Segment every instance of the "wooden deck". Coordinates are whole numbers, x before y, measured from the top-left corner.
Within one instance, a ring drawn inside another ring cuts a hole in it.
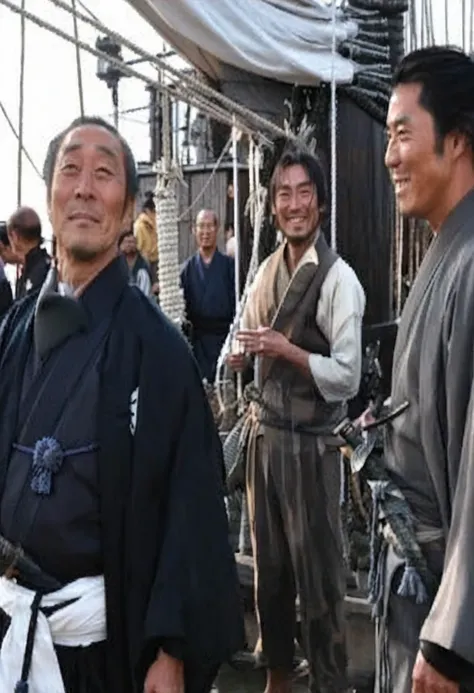
[[[371,619],[371,606],[354,580],[348,587],[348,592],[345,599],[347,626],[348,672],[351,687],[361,690],[371,690],[375,670],[374,643],[374,625]],[[248,649],[252,653],[258,641],[258,627],[253,608],[253,593],[254,577],[253,562],[252,557],[236,555],[237,569],[246,611],[245,618]],[[248,665],[255,664],[253,658],[247,654],[242,656],[242,663],[247,660]]]

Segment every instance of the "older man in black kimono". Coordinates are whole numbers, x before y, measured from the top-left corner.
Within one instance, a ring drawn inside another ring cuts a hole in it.
[[[214,382],[218,358],[234,317],[235,309],[235,283],[234,260],[220,252],[217,247],[219,225],[217,216],[213,210],[201,210],[197,216],[194,232],[198,249],[196,253],[185,262],[181,271],[181,282],[184,294],[187,316],[192,327],[191,340],[193,351],[201,371],[202,377],[210,383]]]
[[[39,693],[208,693],[220,663],[241,645],[241,621],[235,567],[228,542],[222,490],[222,469],[218,440],[195,363],[183,338],[142,293],[129,285],[127,268],[118,253],[118,239],[138,188],[132,152],[116,130],[99,119],[84,118],[74,122],[51,143],[45,168],[49,213],[58,248],[58,266],[51,271],[40,293],[25,298],[10,313],[0,333],[0,532],[12,543],[20,545],[42,571],[34,575],[20,570],[14,582],[9,571],[0,578],[0,603],[4,636],[0,653],[0,691],[32,691]]]
[[[474,109],[474,63],[463,51],[433,46],[406,55],[396,71],[387,120],[389,140],[385,159],[393,180],[399,208],[404,215],[428,220],[433,232],[433,240],[406,303],[399,328],[394,357],[392,391],[393,408],[408,400],[410,407],[387,427],[386,452],[388,467],[414,513],[418,542],[433,574],[439,579],[439,589],[423,601],[405,597],[401,586],[403,558],[389,545],[385,577],[385,610],[379,645],[379,689],[396,693],[455,693],[461,685],[474,690],[474,553],[473,548],[474,514]]]

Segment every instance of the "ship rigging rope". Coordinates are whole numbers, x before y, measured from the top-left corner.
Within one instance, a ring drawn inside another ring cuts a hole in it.
[[[79,97],[79,101],[80,111],[81,117],[84,117],[85,112],[84,105],[83,82],[82,77],[82,69],[80,52],[80,48],[78,44],[79,35],[78,26],[77,9],[76,4],[76,0],[71,0],[73,12],[74,37],[76,41],[75,49],[76,51],[76,61],[77,77]]]
[[[207,85],[192,75],[184,73],[178,69],[171,66],[164,60],[143,50],[133,42],[127,39],[117,32],[112,31],[102,23],[97,20],[76,11],[77,18],[93,27],[99,31],[106,33],[110,38],[114,39],[127,48],[152,64],[156,65],[164,72],[168,73],[181,81],[188,82],[189,86],[203,95],[209,98],[219,101],[223,107],[230,110],[236,115],[240,115],[245,118],[250,117],[265,130],[273,130],[276,135],[280,136],[285,134],[284,130],[280,128],[270,121],[256,114]],[[48,0],[55,6],[70,14],[74,11],[62,0]]]
[[[474,0],[471,0],[470,9],[470,51],[472,52],[474,49]]]
[[[332,59],[331,72],[331,91],[330,114],[331,164],[331,213],[330,217],[331,241],[331,246],[333,250],[337,250],[337,221],[336,217],[337,211],[337,150],[336,146],[337,128],[337,89],[335,75],[336,34],[336,16],[337,4],[336,0],[332,0],[332,46],[331,55]]]
[[[80,40],[76,42],[73,37],[35,15],[25,10],[24,15],[31,22],[72,44],[77,44],[84,50],[97,57],[102,58],[120,69],[123,73],[136,78],[155,88],[164,94],[169,93],[173,99],[179,98],[194,106],[211,117],[221,122],[231,125],[233,121],[230,113],[222,108],[203,99],[199,96],[181,88],[180,84],[169,86],[147,77],[121,61],[116,59]],[[8,0],[0,0],[0,5],[3,5],[17,14],[21,14],[21,9]],[[254,132],[251,126],[238,119],[239,124],[245,132]]]
[[[20,70],[19,97],[18,133],[17,166],[17,206],[20,207],[22,198],[22,175],[23,153],[24,114],[24,96],[25,74],[26,29],[25,23],[25,0],[22,0],[21,8],[22,12],[21,17],[21,37]]]
[[[100,21],[98,17],[80,0],[77,0],[77,4],[83,8],[89,15],[90,16],[97,21]]]
[[[79,45],[83,50],[103,59],[116,66],[125,74],[145,82],[164,94],[168,93],[172,99],[179,99],[197,108],[214,119],[228,125],[232,125],[233,119],[231,113],[223,107],[209,101],[176,82],[169,86],[158,82],[138,72],[128,65],[99,50],[80,40],[76,42],[74,38],[57,27],[50,24],[41,18],[25,10],[24,15],[31,22],[70,43]],[[247,122],[244,122],[241,118],[237,119],[238,126],[243,132],[256,135],[265,140],[264,131],[276,132],[280,135],[285,133],[279,127],[237,104],[238,110],[247,112],[250,119],[261,121],[268,125],[263,130],[259,130]],[[6,7],[16,14],[22,14],[21,9],[8,0],[0,0],[0,4]]]
[[[158,57],[145,51],[118,33],[111,30],[100,22],[76,11],[77,18],[101,32],[103,32],[150,63],[155,65],[175,79],[171,86],[160,84],[132,68],[122,61],[118,60],[80,40],[72,37],[60,29],[32,13],[20,8],[9,0],[0,0],[0,4],[5,6],[15,13],[24,15],[27,19],[67,41],[78,45],[82,49],[119,67],[124,73],[141,80],[161,91],[170,93],[171,98],[180,97],[183,101],[195,106],[215,119],[232,126],[234,114],[239,129],[247,133],[261,136],[265,133],[271,133],[277,137],[286,136],[285,131],[275,124],[222,94],[192,75],[176,69]],[[74,13],[70,6],[59,0],[49,0],[51,3],[70,14]]]
[[[217,172],[224,157],[229,150],[232,143],[232,137],[230,137],[227,142],[224,146],[219,157],[216,162],[205,184],[201,189],[192,202],[189,206],[178,218],[178,222],[183,221],[191,211],[192,211],[203,196],[206,191],[214,178]]]
[[[448,8],[448,4],[449,0],[445,0],[445,41],[446,45],[449,45],[449,21]]]
[[[0,100],[0,110],[5,118],[5,119],[17,141],[19,144],[19,134],[3,103]],[[43,176],[30,155],[24,144],[22,142],[22,149],[25,156],[40,179],[43,180]]]

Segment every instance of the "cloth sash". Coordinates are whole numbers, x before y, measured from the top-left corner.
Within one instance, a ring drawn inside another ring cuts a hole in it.
[[[69,647],[86,647],[106,640],[105,588],[103,576],[81,578],[52,593],[41,596],[32,652],[31,667],[28,679],[28,693],[66,693],[55,651],[54,645]],[[0,607],[12,620],[4,638],[0,651],[0,692],[5,693],[13,693],[18,682],[22,677],[22,670],[29,633],[34,602],[38,600],[37,593],[21,586],[15,582],[2,577],[0,581]],[[42,610],[56,607],[55,611],[47,617]]]
[[[404,557],[400,555],[387,533],[383,533],[384,544],[381,554],[380,563],[382,591],[381,613],[377,615],[375,623],[375,680],[374,693],[393,693],[392,673],[390,668],[388,634],[389,602],[394,578],[398,569],[405,567],[406,562]],[[435,543],[443,542],[444,534],[442,528],[425,525],[417,522],[416,531],[416,539],[421,546]]]

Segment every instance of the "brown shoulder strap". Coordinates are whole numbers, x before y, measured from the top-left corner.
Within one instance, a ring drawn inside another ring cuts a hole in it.
[[[300,302],[292,331],[292,341],[296,341],[300,339],[305,328],[305,323],[308,312],[313,309],[318,302],[322,286],[326,278],[329,271],[338,258],[338,254],[328,245],[323,233],[324,232],[320,232],[316,245],[316,249],[319,262],[314,276]]]

